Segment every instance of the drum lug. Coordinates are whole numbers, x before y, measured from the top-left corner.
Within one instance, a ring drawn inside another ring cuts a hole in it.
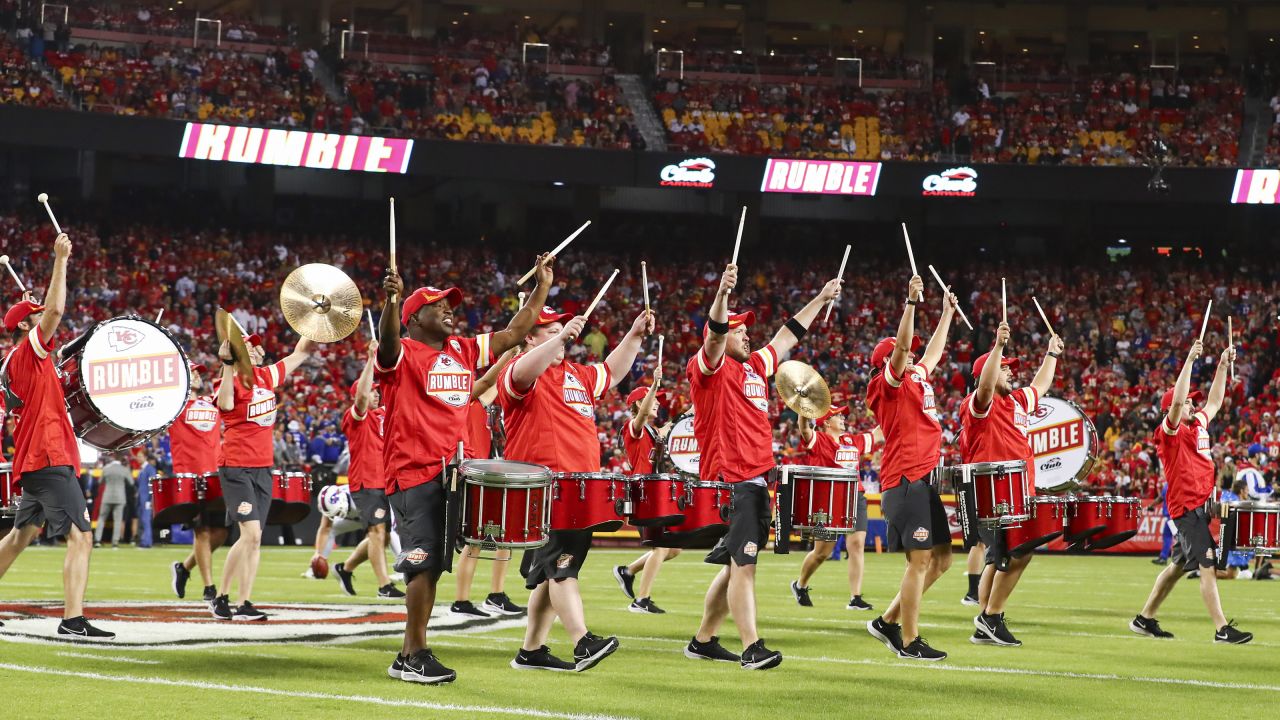
[[[579,494],[579,499],[581,502],[585,502],[585,492],[586,484],[585,480],[580,479],[578,480]]]

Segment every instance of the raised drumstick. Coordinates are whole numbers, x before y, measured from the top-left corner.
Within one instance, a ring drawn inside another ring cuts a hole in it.
[[[1232,317],[1228,316],[1228,345],[1233,347],[1233,332]],[[1232,383],[1234,383],[1234,358],[1229,365],[1229,378]]]
[[[847,245],[840,265],[840,267],[837,277],[842,279],[844,274],[848,257],[851,250],[851,245]],[[828,321],[834,305],[834,300],[828,304],[824,319],[824,323]]]
[[[904,221],[901,226],[913,276],[919,275],[914,258],[913,251],[906,224]],[[923,300],[922,289],[916,300]]]
[[[550,253],[550,257],[557,257],[559,252],[566,247],[592,223],[588,220],[563,241],[554,249]],[[517,281],[517,285],[521,285],[528,281],[538,269],[536,265]]]
[[[38,202],[44,205],[50,219],[58,234],[62,234],[62,230],[54,214],[48,201],[49,197],[47,193],[40,193],[37,198]]]
[[[371,310],[366,310],[366,314],[368,321],[370,330],[370,334],[371,340],[377,340],[377,335],[373,319]]]
[[[158,324],[159,324],[163,315],[164,311],[164,308],[162,308],[158,311],[157,316],[155,321],[157,325]]]
[[[740,217],[740,221],[737,232],[734,249],[732,257],[731,264],[737,265],[737,263],[743,230],[745,222],[745,218],[747,207],[743,205]]]
[[[1056,335],[1045,313],[1038,302],[1035,296],[1031,296],[1034,304],[1051,335]]]
[[[1003,276],[1001,279],[1002,289],[1002,321],[1007,324],[1007,303],[1006,280]]]
[[[946,285],[940,277],[936,270],[932,265],[927,265],[928,268],[945,295],[949,295],[949,286]],[[957,303],[956,310],[959,315],[968,328],[972,331],[973,327]]]
[[[1205,333],[1211,312],[1212,306],[1212,299],[1210,299],[1205,312],[1199,337],[1199,340],[1203,343]]]
[[[396,232],[395,201],[393,196],[389,200],[389,263],[390,267],[393,271],[397,271],[396,250]]]
[[[589,317],[601,300],[618,274],[619,270],[615,268],[610,277],[602,287],[589,306],[584,314],[584,318]]]
[[[650,310],[650,306],[647,276],[647,265],[645,261],[642,261],[641,265],[642,275],[642,281],[644,305],[646,313]]]
[[[22,293],[26,293],[26,288],[10,263],[9,255],[4,255],[0,257],[0,263],[4,264],[7,269]]]

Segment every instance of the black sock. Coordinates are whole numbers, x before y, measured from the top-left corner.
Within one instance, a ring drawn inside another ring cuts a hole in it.
[[[981,577],[981,573],[977,574],[969,574],[967,575],[969,583],[969,594],[975,597],[979,595],[979,586]]]

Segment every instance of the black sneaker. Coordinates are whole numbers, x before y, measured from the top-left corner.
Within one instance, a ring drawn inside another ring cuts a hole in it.
[[[628,570],[626,566],[616,566],[613,570],[613,575],[623,593],[630,599],[635,599],[633,587],[635,576]]]
[[[928,661],[939,661],[947,658],[947,653],[930,647],[922,637],[918,637],[904,648],[901,654],[902,658]]]
[[[389,667],[387,671],[388,676],[397,680],[402,679],[402,674],[404,666],[404,655],[398,652],[392,664]]]
[[[665,614],[666,611],[662,609],[652,602],[651,598],[642,598],[631,603],[629,607],[629,612],[644,614]]]
[[[1214,638],[1214,642],[1220,644],[1245,644],[1249,642],[1253,639],[1253,634],[1237,630],[1235,625],[1235,621],[1233,620],[1216,632]]]
[[[530,651],[521,649],[515,658],[510,662],[510,666],[515,669],[533,669],[555,671],[576,671],[576,664],[563,661],[550,654],[549,648],[545,645],[536,650]]]
[[[881,616],[867,622],[867,629],[870,635],[880,641],[889,649],[896,654],[901,655],[903,651],[902,629],[900,624],[885,622]]]
[[[458,675],[454,670],[444,667],[429,649],[424,648],[413,655],[402,659],[402,665],[400,679],[404,681],[430,685],[444,684],[454,681]]]
[[[115,633],[102,630],[91,625],[83,615],[77,617],[63,620],[57,630],[57,635],[68,636],[79,639],[92,640],[110,640],[116,637]]]
[[[219,620],[232,620],[233,613],[229,605],[229,597],[226,595],[218,595],[212,602],[210,608],[213,618]]]
[[[616,637],[603,638],[588,632],[578,641],[575,647],[574,654],[575,667],[578,672],[582,672],[592,668],[605,658],[618,649],[619,643]]]
[[[378,590],[378,597],[386,599],[397,599],[405,597],[405,593],[397,588],[393,583],[389,583]]]
[[[993,615],[981,613],[974,618],[974,624],[977,631],[985,635],[996,645],[1008,647],[1016,647],[1022,644],[1008,630],[1004,621],[1004,613]]]
[[[803,607],[812,607],[813,605],[809,595],[809,587],[799,587],[797,581],[793,581],[790,585],[792,593],[798,604]]]
[[[783,658],[781,652],[769,650],[765,647],[763,638],[758,640],[746,648],[741,657],[741,668],[748,670],[766,670],[776,667],[781,664]]]
[[[974,633],[970,638],[970,642],[976,645],[993,645],[996,643],[980,630],[975,629]]]
[[[264,613],[253,606],[252,603],[246,600],[235,612],[232,618],[235,621],[262,622],[266,621],[268,616]]]
[[[475,607],[473,603],[469,601],[455,601],[450,608],[450,613],[454,615],[465,617],[488,618],[488,614]]]
[[[718,636],[712,636],[708,642],[704,643],[700,642],[694,636],[684,650],[684,654],[687,658],[724,662],[741,663],[741,657],[727,650],[720,645]]]
[[[333,568],[335,577],[341,586],[343,591],[350,596],[355,596],[356,593],[353,582],[353,572],[350,572],[345,569],[343,563],[337,563]]]
[[[202,596],[205,603],[212,603],[217,597],[217,591],[216,586],[206,586],[203,591],[203,595]]]
[[[1158,565],[1159,566],[1163,566],[1167,564],[1169,560],[1157,557],[1151,560],[1152,564]]]
[[[1133,632],[1151,637],[1160,638],[1174,638],[1173,634],[1162,629],[1155,618],[1147,618],[1139,614],[1130,622],[1129,627]]]
[[[979,598],[973,594],[967,593],[962,599],[961,604],[968,606],[979,606],[980,604]]]
[[[857,595],[852,598],[845,608],[846,610],[867,611],[874,609],[872,605],[864,601],[860,595]]]
[[[185,598],[186,586],[190,576],[190,571],[185,568],[181,562],[174,562],[171,570],[172,588],[178,598],[181,599]]]
[[[527,608],[514,604],[505,593],[490,593],[482,605],[483,609],[494,614],[503,615],[519,615],[525,612]]]

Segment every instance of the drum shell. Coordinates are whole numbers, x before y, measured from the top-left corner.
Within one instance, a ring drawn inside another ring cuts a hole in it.
[[[204,474],[197,483],[197,496],[204,512],[215,513],[225,512],[225,503],[221,487],[220,475],[215,472]]]
[[[624,476],[610,473],[556,473],[552,479],[553,497],[551,505],[550,526],[552,530],[579,530],[597,532],[613,532],[623,525],[623,503],[627,501],[628,484]]]
[[[462,532],[466,544],[488,548],[523,549],[539,548],[547,543],[550,484],[550,477],[536,484],[525,481],[512,481],[502,478],[473,478],[464,476],[465,494],[465,509],[463,513]]]
[[[962,477],[967,477],[973,488],[972,493],[978,523],[985,527],[1006,527],[1018,524],[1029,518],[1025,465],[1023,461],[994,463],[973,463],[960,466]]]
[[[154,524],[162,526],[190,522],[200,512],[197,491],[197,476],[185,474],[178,474],[174,476],[158,475],[150,480]]]
[[[273,495],[266,523],[273,524],[291,525],[301,521],[311,512],[311,479],[308,474],[299,472],[285,472],[273,469],[272,474]]]
[[[1068,544],[1074,545],[1081,544],[1106,530],[1110,513],[1110,498],[1105,496],[1079,496],[1070,498],[1067,523],[1064,539]]]
[[[1087,550],[1099,550],[1109,548],[1131,539],[1137,534],[1140,515],[1140,503],[1137,498],[1121,497],[1109,497],[1104,515],[1105,527],[1101,532],[1094,535],[1087,541]]]
[[[1030,497],[1029,510],[1029,518],[1019,526],[1005,528],[1005,546],[1011,554],[1022,555],[1048,543],[1062,535],[1065,530],[1068,502],[1062,497]]]
[[[17,509],[21,499],[21,489],[17,484],[11,469],[11,463],[0,463],[0,516],[16,515]]]
[[[1229,513],[1234,519],[1233,539],[1235,548],[1242,550],[1252,549],[1261,554],[1273,555],[1280,554],[1280,503],[1269,503],[1246,501],[1229,506]]]
[[[815,537],[851,533],[856,530],[857,518],[859,478],[856,471],[839,468],[800,466],[783,466],[787,484],[791,485],[792,505],[790,510],[793,528],[804,533],[812,533]]]
[[[637,527],[659,527],[679,524],[685,520],[684,512],[680,508],[680,501],[683,494],[683,482],[679,475],[671,474],[633,476],[629,480],[630,497],[633,509],[628,523]]]

